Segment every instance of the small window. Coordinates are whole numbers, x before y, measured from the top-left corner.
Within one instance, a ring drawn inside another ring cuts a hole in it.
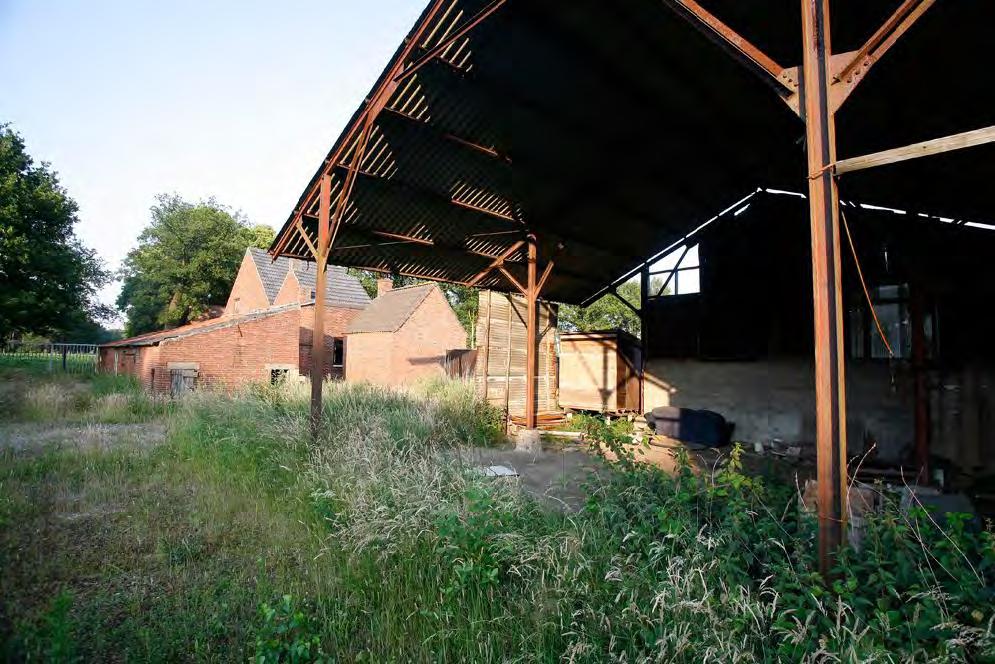
[[[288,374],[288,369],[270,369],[270,383],[274,385],[280,384],[286,381]]]
[[[235,298],[233,302],[233,313],[237,313],[236,314],[240,312],[240,298]]]
[[[700,280],[699,244],[679,246],[650,266],[650,274],[649,297],[659,297],[673,295],[685,295],[701,293]]]
[[[316,290],[311,290],[310,293],[309,298],[312,300],[316,299]]]
[[[873,306],[884,335],[896,358],[910,359],[912,348],[912,326],[909,303],[909,290],[906,284],[884,285],[871,289],[870,293]],[[850,356],[856,359],[889,359],[888,349],[865,302],[847,312]],[[927,355],[932,356],[934,352],[934,332],[935,320],[932,312],[925,312],[923,323],[924,341]]]
[[[340,338],[333,339],[332,352],[332,367],[342,367],[344,363],[344,340]]]

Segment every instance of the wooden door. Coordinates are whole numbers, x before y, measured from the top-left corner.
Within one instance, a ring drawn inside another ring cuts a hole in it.
[[[186,369],[170,369],[171,383],[170,394],[175,397],[184,395],[194,390],[195,379],[197,374],[196,370]]]

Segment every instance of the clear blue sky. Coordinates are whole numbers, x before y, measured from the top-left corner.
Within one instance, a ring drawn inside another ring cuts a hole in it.
[[[10,122],[22,135],[35,159],[49,161],[80,208],[78,235],[115,270],[148,220],[148,210],[158,192],[175,192],[193,201],[211,196],[245,213],[251,222],[280,226],[332,143],[422,9],[425,0],[338,0],[287,2],[255,0],[169,0],[0,0],[0,122]],[[117,283],[103,292],[100,299],[112,303],[119,289]]]

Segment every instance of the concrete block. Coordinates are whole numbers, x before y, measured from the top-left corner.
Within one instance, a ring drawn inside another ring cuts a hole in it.
[[[517,432],[515,442],[515,449],[522,452],[537,453],[541,451],[541,432],[537,429],[526,429],[522,428]]]

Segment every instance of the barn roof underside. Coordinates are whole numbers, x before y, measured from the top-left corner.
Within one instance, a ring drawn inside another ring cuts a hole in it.
[[[579,303],[649,256],[676,241],[715,212],[760,187],[805,188],[804,126],[768,84],[726,53],[660,0],[508,0],[435,58],[418,60],[492,4],[491,0],[447,0],[403,66],[420,66],[401,82],[376,120],[328,262],[465,284],[530,231],[537,235],[541,255],[556,259],[542,298]],[[872,70],[837,115],[838,155],[845,158],[995,124],[995,91],[989,30],[995,23],[995,3],[939,0]],[[840,193],[845,197],[980,221],[995,221],[989,192],[995,149],[989,145],[843,176]],[[700,3],[786,67],[801,63],[799,2],[704,0]],[[309,243],[317,243],[317,181],[333,155],[341,155],[332,171],[332,211],[356,146],[346,128],[309,184],[270,252],[310,260]],[[833,52],[855,50],[896,8],[899,0],[833,3]],[[525,281],[525,251],[518,250],[504,264],[519,281]],[[490,290],[516,290],[496,270],[477,284]],[[305,240],[293,222],[301,209]],[[361,118],[362,104],[349,125]]]

